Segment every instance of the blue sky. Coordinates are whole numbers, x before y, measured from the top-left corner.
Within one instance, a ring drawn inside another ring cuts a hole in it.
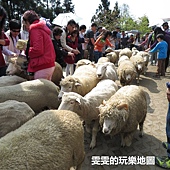
[[[151,23],[160,22],[161,18],[170,18],[170,1],[168,0],[161,0],[160,2],[162,3],[156,3],[159,1],[148,0],[118,0],[118,5],[120,6],[124,4],[130,5],[129,6],[129,10],[130,14],[134,16],[136,19],[145,15],[148,16],[149,19]],[[75,6],[75,12],[79,17],[84,18],[78,23],[81,24],[85,24],[86,26],[90,26],[90,22],[91,18],[95,13],[96,10],[101,2],[101,0],[82,0],[84,1],[76,0],[72,0],[72,2]],[[114,0],[110,0],[110,8],[113,8],[115,4],[116,1]]]

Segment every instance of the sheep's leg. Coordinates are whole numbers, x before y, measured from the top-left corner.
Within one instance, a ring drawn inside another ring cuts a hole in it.
[[[145,115],[141,122],[139,124],[139,128],[140,132],[139,137],[143,137],[144,132],[143,131],[143,126],[145,119],[146,115]]]
[[[94,125],[92,131],[92,139],[90,144],[90,148],[93,149],[96,145],[96,140],[97,134],[99,130],[99,120],[97,120],[99,119],[95,120]]]
[[[121,135],[121,146],[124,147],[125,146],[124,135],[123,133],[119,134]]]
[[[137,84],[139,84],[139,80],[140,74],[138,74],[137,77]]]
[[[91,133],[91,126],[90,128],[91,122],[89,122],[85,121],[85,128],[86,132]]]
[[[126,146],[130,146],[132,143],[133,138],[135,131],[133,131],[129,133],[125,133],[123,137],[123,141],[125,145]]]

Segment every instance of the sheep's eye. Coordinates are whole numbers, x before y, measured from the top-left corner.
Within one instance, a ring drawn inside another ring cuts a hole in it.
[[[74,101],[71,101],[70,104],[74,104]]]
[[[71,89],[71,86],[69,86],[69,89]]]

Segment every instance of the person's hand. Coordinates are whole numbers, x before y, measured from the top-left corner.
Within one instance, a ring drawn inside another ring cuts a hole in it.
[[[12,53],[10,57],[18,57],[18,54],[17,53],[13,53],[13,55]]]
[[[81,52],[77,49],[73,49],[72,52],[77,55],[78,54]]]
[[[74,53],[70,52],[68,52],[68,56],[74,57]]]

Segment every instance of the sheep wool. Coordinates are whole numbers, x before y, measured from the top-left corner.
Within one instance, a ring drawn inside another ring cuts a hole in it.
[[[135,85],[126,85],[128,86],[121,87],[110,99],[99,106],[100,118],[100,124],[102,127],[102,132],[106,134],[114,135],[119,134],[121,135],[121,145],[124,146],[129,146],[131,145],[134,134],[139,124],[140,133],[141,132],[140,136],[143,136],[143,123],[144,123],[147,112],[147,102],[145,92],[139,87]]]
[[[74,112],[63,110],[48,110],[41,113],[33,118],[15,131],[8,134],[0,139],[0,170],[26,170],[30,169],[35,170],[68,170],[72,167],[77,167],[77,170],[81,170],[81,165],[84,159],[84,136],[82,123],[79,118]]]

